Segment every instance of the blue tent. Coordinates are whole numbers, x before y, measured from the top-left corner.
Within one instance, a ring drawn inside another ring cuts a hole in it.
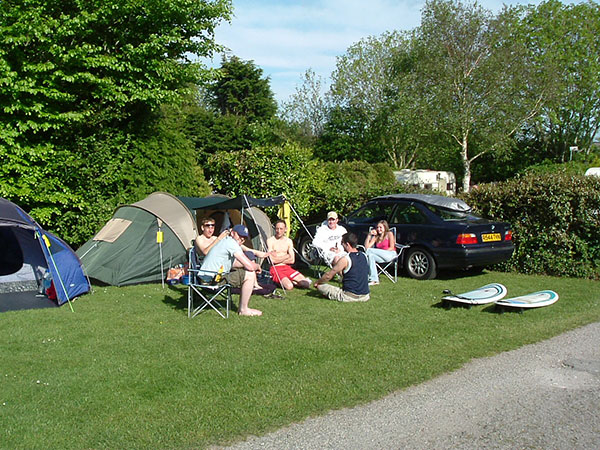
[[[37,291],[43,281],[44,274],[49,272],[56,291],[58,306],[70,300],[89,291],[90,285],[83,271],[80,260],[70,247],[62,240],[56,236],[46,231],[22,209],[6,199],[0,198],[0,292],[13,291],[20,292],[30,290]],[[10,309],[22,309],[17,306]]]

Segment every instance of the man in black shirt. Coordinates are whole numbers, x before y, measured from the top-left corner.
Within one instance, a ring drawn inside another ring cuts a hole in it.
[[[318,280],[314,284],[318,291],[329,299],[346,302],[368,301],[370,297],[369,291],[368,278],[369,269],[367,259],[365,255],[357,250],[358,240],[357,236],[353,233],[345,233],[342,237],[342,247],[347,254],[340,258],[334,265],[332,269],[327,272]],[[342,274],[342,288],[326,284],[337,274]]]

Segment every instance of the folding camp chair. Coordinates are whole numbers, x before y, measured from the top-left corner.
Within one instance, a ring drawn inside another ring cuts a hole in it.
[[[398,275],[398,263],[403,253],[404,249],[408,247],[407,245],[398,244],[397,241],[396,228],[391,228],[390,230],[393,234],[396,242],[395,247],[396,253],[395,257],[391,260],[387,262],[377,262],[375,263],[378,275],[385,275],[388,279],[394,283],[398,282],[397,281]],[[369,233],[370,233],[372,228],[370,228]]]
[[[210,307],[216,311],[221,317],[228,319],[231,302],[231,285],[227,283],[206,282],[199,276],[199,265],[197,259],[195,248],[193,246],[189,251],[189,267],[188,271],[189,275],[188,290],[188,318],[194,317],[204,310],[206,307]],[[225,315],[220,311],[221,301],[225,301]],[[198,300],[196,307],[194,301],[197,296]]]
[[[304,262],[308,264],[312,271],[314,277],[319,278],[321,277],[323,273],[327,271],[331,267],[326,264],[324,255],[322,249],[312,244],[312,239],[309,244],[307,242],[309,259],[304,258],[302,254],[298,250],[297,253]],[[322,226],[327,226],[326,221],[315,230],[315,234],[318,229]]]

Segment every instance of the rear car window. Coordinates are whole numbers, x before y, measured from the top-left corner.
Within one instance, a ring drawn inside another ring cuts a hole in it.
[[[471,221],[480,219],[480,217],[474,215],[469,213],[464,212],[445,209],[432,205],[426,204],[425,206],[444,221],[462,221],[467,220]]]

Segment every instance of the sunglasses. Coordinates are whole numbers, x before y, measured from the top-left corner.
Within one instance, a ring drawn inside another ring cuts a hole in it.
[[[215,226],[214,222],[213,224],[205,224],[202,226],[206,227],[210,227],[214,228]]]

